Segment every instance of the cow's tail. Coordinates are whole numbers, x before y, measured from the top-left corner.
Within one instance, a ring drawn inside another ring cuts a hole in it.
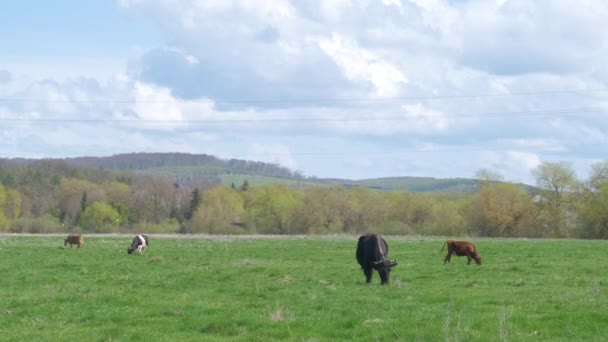
[[[439,253],[443,252],[444,249],[447,244],[447,240],[446,243],[445,241]]]

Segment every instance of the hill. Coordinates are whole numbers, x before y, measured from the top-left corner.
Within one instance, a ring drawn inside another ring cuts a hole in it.
[[[304,187],[316,185],[326,185],[361,186],[383,190],[405,190],[417,192],[471,192],[477,189],[477,180],[464,178],[442,179],[427,177],[393,177],[357,180],[329,178],[306,177],[298,172],[279,165],[257,161],[253,161],[234,159],[223,159],[204,154],[172,153],[130,153],[101,157],[81,157],[61,159],[69,165],[86,168],[96,168],[119,171],[129,171],[141,174],[170,176],[178,184],[193,184],[204,183],[232,185],[241,185],[246,179],[249,184],[257,184],[280,183],[298,187]],[[31,163],[36,160],[24,159],[14,159],[11,161],[26,164]]]

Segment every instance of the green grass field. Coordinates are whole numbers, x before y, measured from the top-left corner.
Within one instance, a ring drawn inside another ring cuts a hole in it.
[[[375,273],[372,285],[367,285],[355,259],[356,236],[263,238],[164,238],[151,236],[150,246],[143,256],[126,253],[132,237],[85,237],[84,249],[63,248],[63,236],[1,236],[0,241],[0,341],[266,341],[271,340],[316,341],[608,341],[608,247],[608,241],[474,239],[484,262],[483,266],[466,265],[466,258],[453,258],[450,265],[443,265],[442,239],[386,237],[390,248],[389,257],[400,264],[391,272],[391,285],[381,286]]]

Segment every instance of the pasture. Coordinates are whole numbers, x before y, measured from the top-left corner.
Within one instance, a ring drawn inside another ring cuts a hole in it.
[[[0,236],[0,336],[3,341],[263,341],[274,340],[309,341],[608,341],[608,241],[558,240],[472,239],[483,258],[483,266],[466,265],[466,258],[453,257],[451,264],[443,265],[442,238],[413,238],[385,236],[390,248],[389,257],[399,262],[391,274],[391,285],[381,286],[376,272],[369,286],[354,258],[357,236],[237,237],[150,237],[150,245],[143,255],[127,255],[132,236],[85,236],[83,249],[63,247],[64,235],[51,236]]]

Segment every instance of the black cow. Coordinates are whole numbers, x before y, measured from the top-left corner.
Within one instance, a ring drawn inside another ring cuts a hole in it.
[[[136,249],[142,255],[145,249],[149,244],[149,242],[148,235],[144,234],[139,234],[134,237],[134,238],[132,243],[130,247],[128,247],[128,254],[132,254]]]
[[[371,233],[368,233],[359,237],[356,253],[356,259],[362,268],[366,278],[366,283],[370,283],[372,275],[374,269],[377,270],[383,285],[389,283],[389,275],[392,267],[397,265],[396,259],[392,261],[387,259],[388,251],[388,246],[385,240],[379,235]]]

